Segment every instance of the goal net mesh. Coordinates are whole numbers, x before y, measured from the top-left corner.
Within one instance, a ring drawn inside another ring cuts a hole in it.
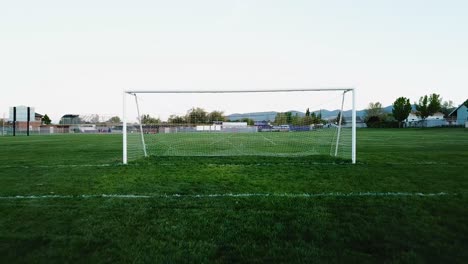
[[[342,91],[301,91],[299,92],[222,93],[137,93],[127,95],[126,115],[127,119],[127,152],[128,160],[133,160],[147,156],[294,156],[328,155],[351,160],[351,126],[352,102],[351,94],[347,94]]]

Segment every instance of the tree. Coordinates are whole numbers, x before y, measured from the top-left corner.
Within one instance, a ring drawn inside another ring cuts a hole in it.
[[[305,126],[309,125],[314,124],[314,122],[317,120],[315,119],[311,116],[304,116],[302,119],[302,125],[306,125]]]
[[[159,124],[160,123],[160,119],[158,118],[154,118],[152,117],[148,114],[144,114],[141,118],[141,123],[145,125]]]
[[[444,115],[444,117],[448,117],[449,114],[456,108],[453,104],[453,101],[451,100],[447,101],[444,101],[441,106],[441,111]]]
[[[369,128],[379,128],[381,126],[382,122],[381,118],[378,116],[372,116],[368,118],[366,118],[366,126]]]
[[[286,117],[286,124],[291,124],[292,122],[292,114],[291,112],[287,112],[285,113]]]
[[[427,117],[432,115],[441,110],[441,100],[440,95],[438,95],[434,93],[429,96],[426,95],[421,97],[420,96],[419,103],[416,104],[417,115],[424,121]]]
[[[95,115],[91,115],[89,119],[89,121],[91,124],[95,124],[99,123],[100,119],[99,115],[97,114],[93,114]]]
[[[208,118],[207,113],[204,109],[200,108],[196,107],[198,108],[193,108],[188,111],[187,114],[186,119],[188,123],[193,124],[204,124],[208,122]]]
[[[420,96],[419,103],[415,103],[417,112],[416,111],[417,116],[422,117],[420,118],[424,120],[429,116],[428,103],[428,98],[426,94],[425,96],[421,97]]]
[[[278,125],[287,124],[287,120],[286,113],[277,113],[275,117],[274,124]]]
[[[239,121],[242,122],[246,122],[248,126],[253,126],[255,122],[254,121],[253,119],[247,118],[243,118]]]
[[[310,114],[309,108],[307,108],[305,113],[305,117],[306,115],[307,117],[311,115]]]
[[[186,123],[186,121],[184,117],[183,116],[171,115],[168,119],[168,123],[175,124],[181,124]]]
[[[381,121],[385,115],[382,105],[380,102],[371,103],[373,102],[369,103],[368,107],[365,111],[365,119],[366,121],[370,118],[374,116],[379,118]]]
[[[335,121],[337,125],[340,124],[340,122],[341,112],[339,112],[337,116]],[[346,121],[344,117],[341,118],[341,125],[345,125],[346,123]]]
[[[107,123],[116,124],[122,123],[121,122],[121,121],[120,117],[116,116],[111,117],[108,121],[107,119]]]
[[[41,120],[43,124],[44,123],[45,125],[49,125],[51,124],[51,120],[46,113],[42,118]]]
[[[208,114],[208,121],[209,123],[213,123],[215,121],[225,121],[225,119],[224,112],[220,111],[213,111]]]
[[[412,107],[409,99],[405,97],[398,97],[393,104],[393,108],[392,110],[393,116],[399,123],[399,127],[401,127],[401,123],[406,119],[407,119],[410,113],[411,113]]]
[[[302,119],[297,113],[291,118],[291,122],[290,124],[297,126],[302,125],[303,121],[303,117]]]
[[[429,115],[432,115],[440,111],[441,111],[441,103],[442,97],[441,99],[440,95],[434,93],[429,96],[429,103],[428,105]]]

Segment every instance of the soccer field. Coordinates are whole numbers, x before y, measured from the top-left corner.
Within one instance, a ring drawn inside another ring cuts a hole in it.
[[[135,160],[126,166],[121,165],[122,151],[121,135],[71,135],[15,137],[0,137],[0,263],[45,262],[49,263],[78,262],[269,262],[413,262],[461,263],[468,259],[468,129],[363,129],[358,131],[358,163],[354,165],[348,161],[321,155],[273,156],[242,155],[238,156],[178,156],[170,154],[170,147],[162,150],[168,155]],[[177,144],[167,138],[164,144],[176,149]],[[264,148],[274,145],[268,140],[264,140]],[[275,143],[282,140],[269,138]]]

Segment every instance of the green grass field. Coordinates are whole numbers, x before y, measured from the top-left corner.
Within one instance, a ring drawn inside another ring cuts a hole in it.
[[[0,137],[0,263],[127,262],[193,262],[197,263],[268,262],[315,262],[338,263],[346,262],[465,263],[468,257],[468,129],[363,129],[358,131],[358,165],[324,156],[273,157],[261,156],[189,157],[167,156],[136,160],[125,166],[121,165],[121,137],[117,135],[71,135],[16,137]]]

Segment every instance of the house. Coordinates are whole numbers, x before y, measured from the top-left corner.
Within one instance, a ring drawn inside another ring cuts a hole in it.
[[[455,118],[457,126],[458,125],[465,125],[465,127],[468,127],[468,101],[467,99],[464,103],[459,106],[453,111],[449,114],[449,117],[451,117]]]
[[[430,116],[429,116],[423,120],[420,116],[418,116],[416,112],[412,111],[409,115],[405,122],[406,127],[436,127],[448,125],[448,123],[445,119],[443,113],[439,112],[436,113]]]
[[[42,121],[43,115],[39,114],[40,113],[35,113],[35,120],[36,122],[40,122],[42,125]]]

